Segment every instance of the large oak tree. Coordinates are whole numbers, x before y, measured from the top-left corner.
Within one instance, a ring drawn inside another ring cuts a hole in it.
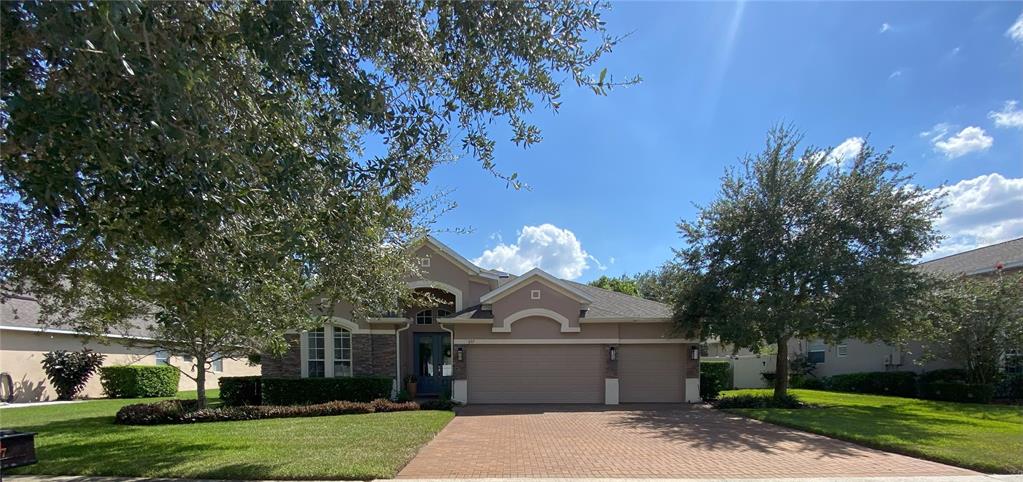
[[[923,321],[920,302],[932,283],[913,266],[913,260],[934,247],[939,237],[932,224],[939,213],[938,200],[929,191],[911,184],[902,165],[889,160],[890,151],[882,153],[867,145],[844,165],[829,150],[811,147],[799,151],[800,135],[786,126],[771,130],[762,153],[744,158],[740,166],[725,173],[718,198],[700,210],[696,219],[678,224],[686,246],[676,251],[676,288],[672,296],[679,328],[691,336],[718,337],[725,344],[758,351],[768,344],[777,346],[775,397],[785,396],[788,382],[788,340],[795,338],[822,338],[829,341],[853,338],[893,341],[903,339]]]
[[[285,349],[283,331],[309,325],[310,305],[345,301],[366,310],[389,308],[406,293],[400,281],[411,269],[405,246],[418,235],[414,199],[436,162],[465,154],[513,185],[519,181],[496,168],[492,127],[503,119],[514,142],[525,146],[540,140],[540,132],[523,117],[537,105],[557,110],[562,83],[568,80],[602,94],[615,83],[602,71],[591,76],[589,71],[616,41],[605,33],[600,5],[571,2],[398,2],[230,1],[208,2],[4,2],[0,3],[2,165],[0,169],[0,284],[6,292],[30,292],[40,299],[43,321],[68,323],[88,333],[104,334],[150,319],[158,345],[195,358],[200,401],[204,399],[204,376],[214,357],[236,357],[256,349],[273,353]]]

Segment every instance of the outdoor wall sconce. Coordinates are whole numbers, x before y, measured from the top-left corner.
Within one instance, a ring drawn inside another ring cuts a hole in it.
[[[463,361],[464,356],[464,352],[463,347],[458,347],[457,350],[457,360],[459,361]]]
[[[699,360],[700,351],[699,347],[693,346],[690,350],[690,356],[691,360]]]
[[[610,361],[615,361],[616,359],[616,347],[613,346],[609,348],[609,355]]]

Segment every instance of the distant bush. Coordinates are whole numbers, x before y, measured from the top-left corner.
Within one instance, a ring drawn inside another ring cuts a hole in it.
[[[826,390],[826,379],[821,378],[805,377],[797,378],[793,377],[791,380],[791,387],[795,388],[817,390]]]
[[[827,378],[825,384],[826,389],[835,391],[909,397],[917,397],[917,389],[916,374],[911,372],[892,371],[894,372],[867,372],[835,375]]]
[[[989,403],[994,398],[995,392],[995,386],[990,384],[971,384],[960,382],[953,382],[937,381],[921,385],[921,396],[926,399],[967,403]]]
[[[795,395],[788,394],[779,401],[775,399],[772,394],[742,394],[722,397],[713,403],[714,407],[720,409],[745,409],[778,408],[802,408],[806,405],[800,401]]]
[[[220,399],[223,404],[227,406],[258,405],[262,405],[261,388],[261,376],[244,376],[242,377],[222,377],[219,379],[220,395]]]
[[[413,411],[421,409],[418,403],[412,402],[398,403],[383,399],[365,402],[334,401],[320,404],[297,406],[245,406],[196,409],[197,403],[193,400],[169,400],[146,404],[135,404],[122,407],[114,417],[117,424],[137,425],[181,424],[283,418],[329,416],[383,412]]]
[[[97,352],[87,349],[81,351],[73,352],[62,350],[48,352],[43,355],[42,367],[58,396],[58,400],[73,400],[85,386],[90,378],[102,364],[106,356]]]
[[[720,392],[731,388],[731,366],[729,362],[725,361],[700,361],[700,395],[703,400],[712,400],[717,398]]]
[[[449,399],[436,399],[432,400],[427,400],[419,402],[420,410],[427,410],[450,411],[460,404],[459,403]]]
[[[996,386],[995,398],[1013,400],[1023,400],[1023,373],[1016,373],[1014,374],[1005,374]]]
[[[367,402],[377,399],[390,397],[392,386],[392,379],[384,377],[352,377],[348,378],[262,378],[261,383],[261,392],[262,404],[269,405],[300,405],[315,404],[341,400],[357,402]]]
[[[132,398],[165,397],[174,396],[177,392],[181,372],[175,367],[164,366],[127,365],[125,366],[110,366],[100,368],[100,378],[105,393],[112,398]]]
[[[934,382],[959,382],[966,383],[969,381],[966,369],[950,368],[948,369],[942,369],[934,370],[921,374],[918,381],[923,384]]]

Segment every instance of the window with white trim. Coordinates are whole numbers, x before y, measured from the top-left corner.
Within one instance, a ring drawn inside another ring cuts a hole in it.
[[[848,345],[846,344],[839,344],[836,348],[836,352],[838,357],[846,357],[848,354]]]
[[[154,353],[157,365],[170,365],[170,355],[168,351],[164,350],[158,350]]]
[[[220,354],[214,353],[211,358],[212,358],[211,363],[211,370],[214,372],[223,372],[223,359]]]
[[[308,377],[325,377],[325,347],[324,343],[325,333],[324,327],[307,331],[307,363]]]
[[[333,377],[352,377],[352,340],[350,330],[335,326],[333,330]]]
[[[807,360],[812,363],[824,363],[826,350],[822,348],[816,349],[810,349],[807,353]]]
[[[453,313],[445,309],[438,309],[436,313],[436,317],[439,318],[449,316]]]
[[[433,324],[434,320],[434,314],[433,310],[422,310],[416,314],[416,325],[424,325]]]
[[[428,257],[419,257],[420,267],[427,268],[431,266],[431,258],[427,256]]]

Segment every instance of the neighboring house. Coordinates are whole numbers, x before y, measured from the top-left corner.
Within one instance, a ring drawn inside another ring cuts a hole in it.
[[[900,346],[852,339],[829,345],[821,340],[792,340],[789,344],[790,357],[806,356],[816,364],[813,374],[818,377],[849,373],[884,371],[912,371],[919,372],[958,367],[955,363],[945,360],[923,360],[923,345],[919,342],[911,342]],[[976,276],[980,277],[995,276],[999,273],[1011,273],[1023,269],[1023,237],[1012,240],[936,259],[918,264],[919,269],[934,274]],[[718,343],[710,343],[708,349],[708,359],[732,359],[737,387],[744,388],[763,385],[758,371],[774,372],[773,355],[757,356],[743,350],[735,357],[731,357],[730,349]]]
[[[694,402],[699,400],[699,347],[695,340],[682,339],[673,334],[670,308],[663,304],[554,277],[538,268],[517,276],[480,268],[430,236],[415,252],[423,278],[408,281],[409,288],[431,292],[441,305],[409,309],[401,316],[354,321],[345,306],[336,308],[329,322],[321,329],[288,335],[292,347],[283,357],[262,356],[263,377],[334,377],[372,375],[392,378],[397,386],[409,375],[416,376],[418,396],[446,396],[464,403],[563,403]]]
[[[103,339],[85,337],[70,330],[43,326],[38,323],[39,311],[38,303],[31,297],[15,295],[0,305],[0,371],[12,377],[14,401],[19,403],[53,400],[56,396],[41,366],[42,357],[46,352],[59,350],[76,351],[86,348],[105,354],[104,366],[139,364],[145,365],[170,364],[195,371],[191,360],[149,347],[127,345],[124,336],[109,335]],[[244,360],[232,360],[226,359],[215,363],[206,383],[207,388],[217,388],[219,376],[260,375],[259,365],[251,366]],[[81,394],[91,398],[103,396],[98,374],[92,377]],[[195,390],[196,386],[194,381],[182,375],[179,384],[179,390]],[[149,339],[144,331],[135,330],[127,334],[143,343]]]

